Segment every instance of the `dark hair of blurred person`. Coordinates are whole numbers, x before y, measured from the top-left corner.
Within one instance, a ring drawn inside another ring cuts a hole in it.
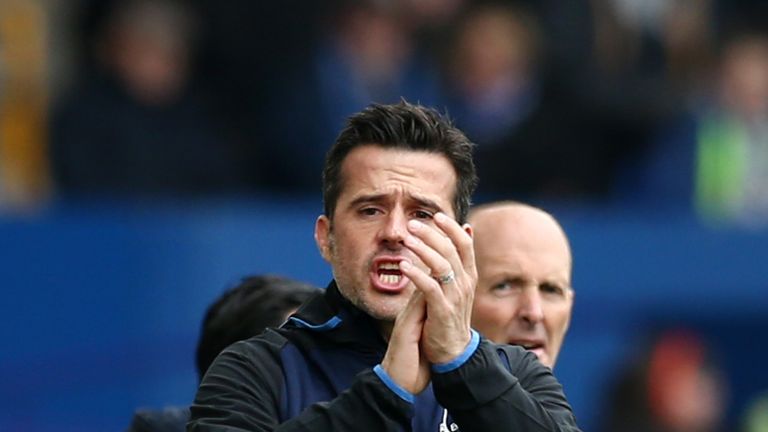
[[[236,341],[243,340],[260,333],[267,327],[277,327],[306,300],[319,291],[317,287],[280,276],[272,275],[261,275],[246,277],[235,287],[226,292],[208,308],[203,321],[196,353],[196,363],[200,380],[217,355],[225,348]]]
[[[201,380],[216,356],[228,346],[234,343],[259,334],[267,328],[280,326],[304,302],[320,291],[317,287],[278,275],[258,275],[244,278],[240,283],[226,291],[213,303],[208,307],[203,320],[197,345],[195,358],[199,380]],[[186,430],[186,424],[189,419],[189,409],[185,407],[167,407],[161,410],[140,409],[135,412],[128,432],[180,432]]]

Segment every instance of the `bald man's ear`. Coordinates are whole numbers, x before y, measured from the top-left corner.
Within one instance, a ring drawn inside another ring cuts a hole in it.
[[[473,230],[472,226],[468,223],[464,223],[466,224],[462,225],[463,230],[471,237],[473,237]]]
[[[330,252],[330,232],[331,222],[327,216],[322,215],[317,218],[315,228],[314,237],[319,251],[321,255],[326,261],[330,262],[331,253]]]

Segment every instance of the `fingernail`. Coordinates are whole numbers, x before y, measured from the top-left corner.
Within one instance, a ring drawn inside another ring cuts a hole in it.
[[[416,220],[410,220],[409,222],[408,220],[408,225],[409,229],[415,230],[419,230],[423,225],[422,223]]]
[[[412,264],[408,261],[405,260],[401,261],[399,265],[402,270],[409,270],[412,266]]]
[[[449,218],[444,213],[440,212],[439,212],[434,215],[434,219],[438,222],[444,222]]]

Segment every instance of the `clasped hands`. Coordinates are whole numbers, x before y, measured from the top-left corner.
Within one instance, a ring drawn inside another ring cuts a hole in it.
[[[431,365],[449,363],[463,353],[471,340],[470,326],[472,306],[477,277],[471,231],[469,224],[461,226],[453,219],[442,213],[436,213],[433,226],[414,220],[408,222],[409,234],[403,242],[429,269],[421,269],[406,261],[401,262],[400,269],[415,285],[416,290],[396,319],[390,338],[388,348],[381,365],[393,381],[412,394],[417,394],[424,390],[431,380]]]

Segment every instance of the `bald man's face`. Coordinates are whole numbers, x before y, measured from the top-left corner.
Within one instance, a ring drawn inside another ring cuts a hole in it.
[[[550,367],[554,366],[569,324],[573,302],[573,292],[571,288],[571,257],[567,240],[559,227],[548,215],[535,209],[514,207],[505,208],[481,210],[471,216],[470,220],[475,232],[474,241],[477,266],[479,276],[472,318],[473,327],[495,343],[520,345],[535,353],[542,363]]]

